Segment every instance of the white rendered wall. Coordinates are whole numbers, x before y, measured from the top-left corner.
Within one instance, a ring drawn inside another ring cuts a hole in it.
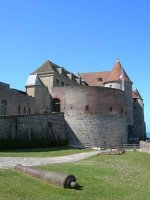
[[[121,91],[121,84],[119,83],[107,83],[106,82],[105,87],[115,88],[116,89],[120,89]]]

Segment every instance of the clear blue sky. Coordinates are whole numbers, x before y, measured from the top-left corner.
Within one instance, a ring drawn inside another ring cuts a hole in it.
[[[144,100],[145,106],[145,118],[147,126],[147,131],[150,132],[150,95],[148,82],[150,77],[150,0],[60,0],[0,0],[0,81],[10,83],[11,87],[23,90],[28,74],[32,72],[44,62],[50,60],[61,66],[73,72],[103,71],[107,71],[111,70],[117,57],[119,57],[122,64],[131,79],[134,83],[133,88],[138,88]]]

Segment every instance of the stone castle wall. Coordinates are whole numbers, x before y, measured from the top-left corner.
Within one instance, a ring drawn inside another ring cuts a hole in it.
[[[92,146],[96,143],[100,145],[106,144],[110,146],[122,143],[127,143],[127,130],[126,111],[127,113],[126,98],[124,92],[116,89],[107,88],[101,87],[87,87],[89,86],[84,87],[80,86],[76,87],[70,87],[58,87],[52,89],[52,94],[53,98],[59,98],[61,105],[61,111],[64,112],[67,125],[67,131],[69,139],[71,145],[76,145],[76,146],[88,143]]]
[[[127,97],[127,119],[128,125],[131,125],[129,126],[133,125],[133,108],[132,93],[132,83],[128,81],[125,81],[124,90],[125,93]]]
[[[65,132],[65,124],[63,112],[58,114],[44,114],[38,115],[16,116],[10,116],[0,117],[0,148],[10,148],[14,147],[19,148],[32,147],[53,146],[57,144],[58,145],[67,141],[67,138]]]
[[[34,114],[35,112],[35,102],[34,98],[27,95],[25,94],[27,93],[18,90],[12,89],[8,86],[2,85],[0,83],[0,104],[2,100],[5,100],[7,103],[7,110],[5,115],[16,115],[21,114],[19,115],[28,114]],[[0,107],[0,116],[1,114],[1,105]]]
[[[137,138],[139,139],[137,140],[145,140],[146,138],[146,126],[144,120],[144,107],[143,103],[141,99],[134,99],[133,104],[133,109],[134,113],[133,111],[134,128],[134,137]]]
[[[122,143],[127,143],[127,131],[126,124],[124,118],[121,118],[117,116],[97,115],[82,114],[76,115],[71,115],[70,113],[69,117],[66,113],[65,118],[66,122],[67,120],[67,134],[69,138],[69,144],[72,146],[77,146],[80,144],[82,147],[82,144],[86,146],[86,145],[95,146],[100,146],[105,145],[109,147],[115,147]]]

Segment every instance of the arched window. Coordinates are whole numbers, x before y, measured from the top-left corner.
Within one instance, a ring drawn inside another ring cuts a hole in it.
[[[7,101],[3,99],[1,102],[1,115],[7,115]]]
[[[52,101],[52,112],[60,112],[61,108],[60,110],[60,100],[58,98],[54,98]]]

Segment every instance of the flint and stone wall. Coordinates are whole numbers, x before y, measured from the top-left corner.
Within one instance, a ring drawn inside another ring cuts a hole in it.
[[[79,86],[73,87],[58,87],[52,89],[52,97],[60,99],[61,108],[61,112],[64,112],[64,114],[67,126],[66,130],[69,140],[69,144],[73,146],[80,146],[88,144],[91,146],[95,146],[95,144],[100,145],[104,145],[111,146],[118,145],[121,143],[127,143],[127,125],[126,114],[127,110],[126,103],[126,97],[124,93],[120,90],[108,88],[100,87],[93,87],[83,86],[85,87]]]
[[[67,140],[65,132],[65,124],[63,112],[58,114],[42,114],[38,115],[16,116],[10,116],[0,117],[0,148],[17,148],[36,147],[42,147],[60,145],[65,145],[63,144],[67,142]]]

